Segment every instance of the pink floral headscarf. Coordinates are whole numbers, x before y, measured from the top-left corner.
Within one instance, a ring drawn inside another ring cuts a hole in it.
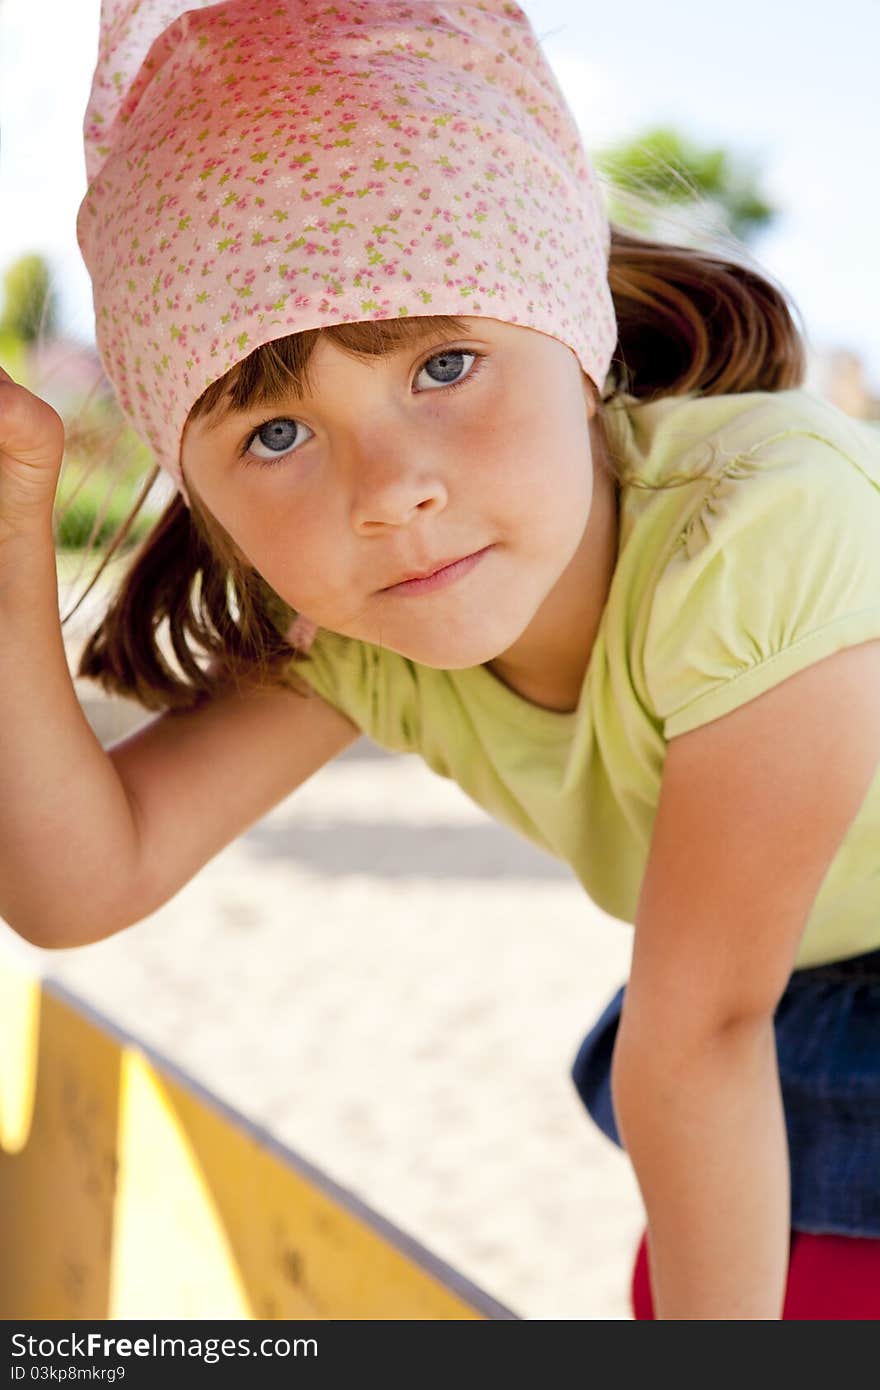
[[[179,461],[180,440],[189,410],[204,389],[257,347],[286,334],[342,322],[420,314],[484,316],[543,331],[572,347],[586,373],[601,389],[618,335],[606,273],[610,235],[598,184],[562,95],[522,9],[506,0],[448,3],[434,0],[228,0],[208,6],[171,0],[103,0],[100,49],[85,126],[88,190],[77,217],[78,240],[93,283],[98,347],[123,409],[189,503]]]

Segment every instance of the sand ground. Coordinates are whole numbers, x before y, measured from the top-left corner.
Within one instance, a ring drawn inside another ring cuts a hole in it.
[[[25,944],[0,922],[0,948],[18,951],[283,1141],[521,1316],[532,1319],[626,1319],[632,1258],[643,1221],[640,1197],[627,1159],[591,1124],[568,1075],[580,1039],[628,971],[632,931],[593,906],[566,868],[493,822],[457,789],[412,757],[387,755],[363,738],[228,847],[160,911],[112,939],[73,951],[43,952]],[[89,683],[77,683],[84,707],[106,746],[144,714],[98,698]],[[75,626],[66,635],[72,668],[80,633]]]

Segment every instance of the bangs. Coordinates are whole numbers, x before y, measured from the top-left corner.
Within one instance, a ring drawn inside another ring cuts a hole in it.
[[[191,408],[189,420],[215,414],[220,421],[228,414],[255,406],[276,404],[290,393],[303,398],[310,394],[309,364],[320,336],[324,336],[337,347],[353,356],[366,358],[388,356],[408,346],[415,346],[430,337],[445,334],[461,337],[466,331],[466,324],[459,317],[418,315],[331,325],[285,336],[259,347],[205,389]]]

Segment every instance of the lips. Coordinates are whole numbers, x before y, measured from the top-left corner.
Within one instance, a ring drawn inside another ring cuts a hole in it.
[[[427,578],[469,556],[474,552],[469,552],[464,555],[455,556],[434,563],[428,568],[417,571],[407,572],[392,584],[385,587],[393,587],[397,584],[419,579]]]
[[[446,588],[471,571],[492,548],[491,544],[477,551],[448,560],[436,562],[430,568],[415,572],[411,572],[405,577],[377,592],[405,595],[432,592],[440,588]]]

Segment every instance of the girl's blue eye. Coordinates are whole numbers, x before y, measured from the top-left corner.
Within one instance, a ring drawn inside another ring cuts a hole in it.
[[[301,432],[309,428],[289,417],[278,417],[263,424],[247,439],[242,453],[254,459],[262,466],[271,466],[293,452],[307,440]],[[424,389],[431,390],[437,386],[452,390],[470,380],[480,368],[473,365],[485,354],[456,350],[447,350],[430,356],[419,370],[418,377],[427,372],[432,385]],[[462,375],[465,365],[469,369]]]
[[[269,460],[276,459],[288,453],[301,441],[298,437],[298,432],[303,428],[298,421],[285,417],[268,421],[257,429],[247,442],[246,451],[260,459]]]
[[[478,354],[462,351],[445,351],[433,355],[425,362],[420,370],[419,375],[430,371],[436,371],[436,375],[430,376],[434,387],[441,386],[455,386],[463,382],[471,374],[471,370],[464,377],[460,375],[464,366],[466,358],[471,360],[471,364],[476,360]]]

